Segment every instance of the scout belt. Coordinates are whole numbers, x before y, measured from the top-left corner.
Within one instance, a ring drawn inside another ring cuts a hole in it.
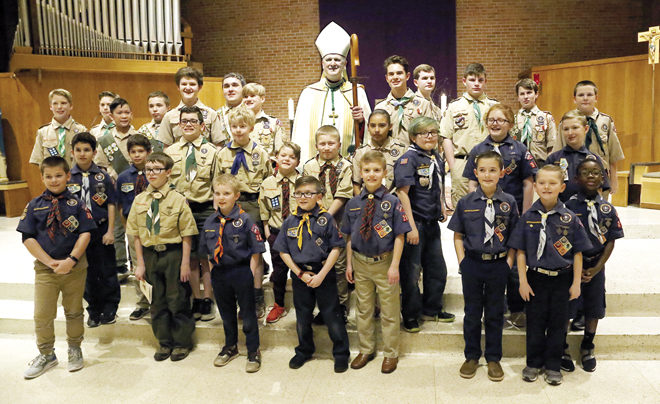
[[[174,250],[183,248],[181,247],[183,246],[179,243],[175,243],[177,244],[160,244],[152,246],[145,246],[145,248],[149,249],[156,252],[161,252]]]
[[[354,250],[353,249],[353,253],[361,259],[367,262],[372,263],[382,261],[388,258],[392,253],[392,251],[376,256],[371,257],[360,253]]]
[[[530,267],[530,269],[541,274],[544,274],[548,276],[557,276],[572,270],[572,265],[563,268],[550,270],[538,267]]]
[[[486,261],[497,260],[502,259],[507,257],[508,251],[505,251],[500,253],[496,253],[492,254],[488,253],[481,254],[473,252],[466,250],[465,252],[466,256],[467,256],[474,260],[481,261]]]

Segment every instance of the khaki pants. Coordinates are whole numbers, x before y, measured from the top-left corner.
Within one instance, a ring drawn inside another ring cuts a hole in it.
[[[57,316],[57,303],[60,292],[62,293],[62,303],[66,319],[66,326],[67,340],[69,347],[80,347],[83,339],[84,329],[84,321],[83,298],[87,273],[87,261],[84,253],[69,274],[56,274],[47,266],[39,261],[35,261],[35,274],[34,319],[38,350],[43,354],[48,354],[53,351],[55,339],[54,321]]]
[[[140,288],[138,279],[134,279],[133,284],[137,298],[136,308],[149,309],[149,302]],[[131,235],[127,235],[128,244],[131,264],[134,271],[137,266],[137,261],[134,241],[135,237]]]
[[[451,176],[451,182],[452,204],[455,209],[459,200],[468,193],[468,186],[469,180],[463,176],[463,172],[468,160],[456,158],[455,161],[454,166],[450,172]]]
[[[357,299],[357,324],[360,354],[369,354],[375,351],[376,341],[374,330],[374,321],[373,317],[375,306],[376,292],[378,293],[381,310],[380,314],[384,347],[384,358],[398,358],[400,323],[400,311],[399,284],[389,285],[387,273],[392,261],[392,254],[384,260],[377,262],[369,262],[369,258],[354,251],[352,263],[354,272],[355,288]]]

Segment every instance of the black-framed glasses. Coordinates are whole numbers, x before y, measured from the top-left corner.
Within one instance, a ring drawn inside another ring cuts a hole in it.
[[[584,177],[586,178],[590,176],[597,177],[602,175],[602,171],[599,169],[588,170],[584,169],[586,170],[580,170],[578,173],[579,176]]]
[[[417,134],[416,136],[424,137],[429,138],[433,138],[437,137],[439,133],[436,131],[429,131],[431,132],[421,133]]]
[[[193,126],[200,124],[200,121],[196,119],[192,119],[188,120],[187,119],[182,119],[179,123],[183,126],[187,126],[189,124]]]
[[[506,119],[498,118],[488,118],[487,121],[488,124],[492,124],[496,123],[501,125],[505,123],[509,123],[510,121]]]
[[[300,198],[304,197],[306,198],[310,198],[315,195],[319,194],[321,192],[311,192],[307,191],[309,192],[294,192],[293,194],[294,198]]]
[[[152,173],[158,175],[167,170],[164,169],[166,168],[147,168],[144,170],[145,174],[150,174]]]

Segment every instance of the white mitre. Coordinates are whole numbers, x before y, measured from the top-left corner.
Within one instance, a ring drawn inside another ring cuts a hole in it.
[[[321,56],[324,57],[329,54],[338,54],[347,57],[350,47],[350,36],[344,29],[334,22],[331,22],[321,31],[316,40],[315,44]]]

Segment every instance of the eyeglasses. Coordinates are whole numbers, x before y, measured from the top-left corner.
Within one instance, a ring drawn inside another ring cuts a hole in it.
[[[487,121],[488,124],[492,124],[496,123],[501,125],[505,123],[509,123],[510,121],[505,119],[499,118],[488,118]]]
[[[152,173],[158,175],[165,171],[165,168],[147,168],[144,170],[145,174],[150,174]]]
[[[598,169],[593,169],[595,170],[580,170],[578,173],[579,176],[584,177],[586,178],[590,176],[597,177],[602,175],[602,171]]]
[[[315,195],[319,194],[321,192],[294,192],[293,194],[294,198],[300,198],[304,197],[306,198],[310,198]]]
[[[201,122],[199,120],[195,119],[188,120],[184,119],[180,121],[180,124],[185,127],[186,126],[189,124],[193,126],[197,125]]]
[[[431,132],[422,133],[418,133],[416,136],[424,137],[429,138],[434,138],[438,136],[438,132],[436,131],[429,131]]]

